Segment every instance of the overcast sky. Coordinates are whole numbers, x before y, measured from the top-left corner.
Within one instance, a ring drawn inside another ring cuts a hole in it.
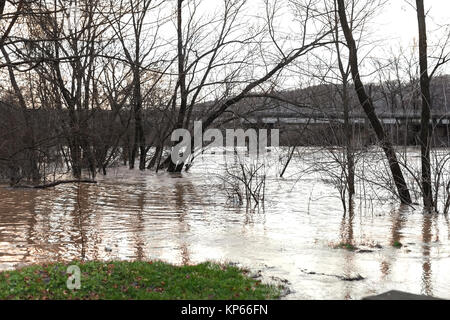
[[[405,45],[410,45],[416,37],[418,31],[416,14],[413,7],[408,4],[406,0],[390,0],[383,12],[384,14],[379,16],[378,19],[380,22],[380,33],[385,33],[389,34],[393,42],[399,41]],[[426,0],[425,2],[426,8],[430,10],[427,17],[428,27],[430,31],[436,28],[436,24],[446,24],[450,23],[450,0]],[[407,0],[411,2],[415,4],[415,0]]]
[[[387,0],[387,2],[381,13],[374,22],[380,26],[380,35],[386,34],[391,38],[393,43],[401,42],[403,44],[411,44],[418,31],[416,13],[414,8],[415,4],[415,0]],[[450,24],[450,0],[425,0],[425,6],[429,13],[427,17],[428,29],[431,31],[438,24],[442,25],[446,24]],[[217,2],[210,0],[206,0],[209,7],[213,7],[222,3],[219,1]],[[249,4],[253,1],[260,4],[261,1],[249,0]]]
[[[371,21],[370,26],[364,33],[369,37],[365,38],[368,45],[361,48],[360,57],[361,69],[363,76],[368,77],[369,81],[374,81],[377,76],[373,71],[374,66],[370,61],[378,61],[382,62],[395,56],[400,47],[408,53],[408,48],[412,49],[417,43],[418,33],[417,14],[415,8],[416,0],[387,0],[384,6]],[[442,39],[445,33],[443,28],[438,27],[450,24],[450,0],[425,0],[425,5],[427,12],[427,23],[429,54],[431,56],[434,48],[433,44],[437,44],[438,39]],[[282,30],[295,34],[298,25],[293,20],[292,12],[289,8],[288,0],[277,0],[280,8],[283,13],[278,21]],[[248,14],[258,16],[264,13],[264,1],[260,0],[248,0],[247,4],[250,9]],[[223,2],[219,1],[204,0],[203,4],[210,9],[206,11],[214,11],[214,7],[220,6]],[[296,87],[298,84],[296,78],[287,77],[284,86],[291,87]],[[450,64],[440,68],[440,73],[450,73]],[[417,56],[417,46],[413,51],[409,51],[410,55]],[[429,64],[431,69],[434,66],[435,60],[430,59]],[[275,0],[269,1],[273,4]],[[360,5],[365,1],[361,0]],[[371,58],[366,60],[365,57]],[[319,48],[316,52],[320,52]]]

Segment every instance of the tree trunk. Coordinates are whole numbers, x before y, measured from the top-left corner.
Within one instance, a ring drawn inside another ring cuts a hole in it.
[[[355,193],[355,164],[353,148],[353,139],[352,126],[350,122],[350,118],[349,111],[350,105],[348,95],[347,80],[348,79],[344,78],[343,85],[343,96],[344,119],[344,126],[346,145],[347,174],[347,182],[349,197],[349,202],[350,204]]]
[[[160,155],[162,151],[162,144],[159,144],[156,148],[155,152],[150,161],[147,167],[147,169],[153,169],[151,168],[155,167],[157,160]]]
[[[186,113],[187,103],[187,98],[186,81],[185,60],[183,43],[182,10],[182,4],[183,0],[177,0],[177,36],[178,44],[177,42],[178,58],[178,83],[180,91],[180,110],[178,116],[177,123],[175,129],[183,128],[183,125]],[[168,172],[181,172],[184,164],[178,165],[170,161],[168,165]],[[176,146],[176,143],[172,144]]]
[[[365,112],[387,158],[396,188],[400,199],[403,204],[411,204],[411,197],[408,189],[395,152],[392,143],[386,133],[375,111],[372,99],[368,96],[360,77],[358,62],[357,49],[355,41],[347,20],[344,0],[338,0],[338,9],[341,26],[343,30],[349,50],[349,60],[353,79],[356,92],[361,105]]]
[[[76,179],[80,179],[81,177],[82,166],[81,155],[81,148],[78,143],[77,140],[78,140],[75,136],[74,138],[70,138],[69,146],[71,159],[72,173],[72,174]]]
[[[338,65],[342,80],[342,96],[341,94],[343,108],[344,120],[344,128],[346,160],[347,175],[346,180],[349,198],[349,206],[351,206],[353,197],[355,193],[355,164],[353,148],[353,137],[352,126],[350,122],[350,103],[348,87],[349,81],[349,65],[348,63],[345,69],[341,56],[339,30],[338,26],[339,22],[338,15],[335,11],[335,44],[337,53]],[[336,2],[334,2],[335,8],[336,6]]]
[[[430,80],[428,73],[427,48],[427,37],[425,13],[423,0],[416,0],[419,31],[419,45],[420,81],[422,105],[421,116],[421,129],[420,134],[422,183],[423,203],[426,210],[431,210],[433,207],[433,199],[431,177],[430,152],[431,143],[430,116],[431,105]]]

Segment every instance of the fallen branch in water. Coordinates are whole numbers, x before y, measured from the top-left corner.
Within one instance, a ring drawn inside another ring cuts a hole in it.
[[[351,282],[356,281],[361,281],[367,279],[359,274],[357,274],[348,276],[346,275],[339,275],[322,273],[311,271],[309,271],[305,269],[301,269],[300,271],[306,274],[310,275],[314,275],[331,277],[335,277],[343,281],[347,281]]]
[[[11,187],[16,188],[36,189],[44,189],[54,187],[61,184],[78,183],[91,183],[95,184],[98,182],[94,180],[59,180],[61,181],[56,181],[51,183],[39,185],[15,185]]]

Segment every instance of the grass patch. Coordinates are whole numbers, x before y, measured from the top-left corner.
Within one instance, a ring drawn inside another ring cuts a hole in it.
[[[334,249],[343,249],[351,251],[355,251],[357,248],[357,247],[350,243],[346,243],[342,242],[334,246]]]
[[[393,247],[397,248],[401,248],[403,245],[401,242],[397,241],[396,240],[393,244]]]
[[[57,300],[76,299],[86,299],[90,300],[103,299],[131,299],[135,300],[172,299],[193,299],[197,300],[212,299],[275,299],[280,297],[282,287],[263,284],[259,281],[246,276],[246,271],[233,266],[205,263],[193,266],[176,266],[159,261],[151,262],[138,261],[134,262],[119,261],[103,262],[94,261],[88,262],[75,261],[70,263],[60,263],[37,265],[0,273],[0,299],[53,299]],[[81,271],[81,289],[67,290],[67,280],[70,275],[65,273],[69,265],[78,265]]]

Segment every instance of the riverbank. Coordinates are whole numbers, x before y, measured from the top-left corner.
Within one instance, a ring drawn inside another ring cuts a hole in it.
[[[95,261],[85,262],[59,263],[28,266],[17,270],[0,272],[0,299],[54,299],[58,300],[75,299],[91,300],[102,299],[131,299],[135,300],[172,299],[225,299],[277,299],[280,295],[280,288],[262,283],[247,276],[247,271],[234,266],[205,263],[194,265],[177,266],[158,261],[152,262],[134,261],[136,262],[116,261],[105,262]],[[67,282],[76,285],[75,278],[70,278],[73,271],[66,272],[70,265],[78,266],[81,272],[79,289],[68,289]]]

